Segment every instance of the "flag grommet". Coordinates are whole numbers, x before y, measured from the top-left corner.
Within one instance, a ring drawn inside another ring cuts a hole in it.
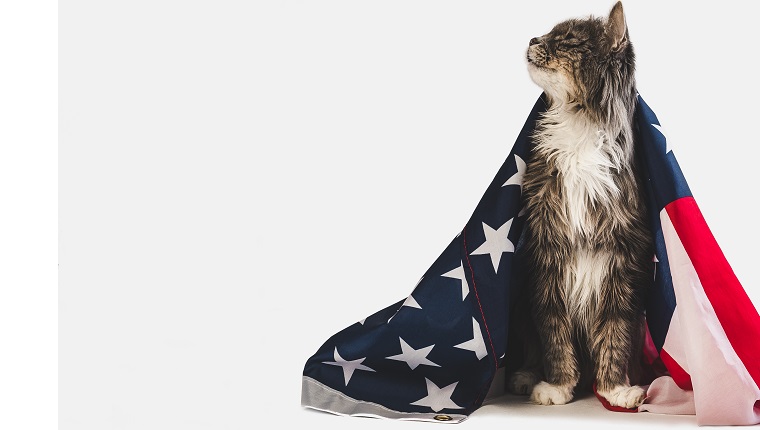
[[[433,418],[438,421],[451,421],[452,419],[452,417],[448,415],[435,415]]]

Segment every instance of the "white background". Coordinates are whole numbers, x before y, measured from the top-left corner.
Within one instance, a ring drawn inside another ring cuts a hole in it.
[[[422,426],[427,425],[331,416],[300,408],[300,376],[304,362],[331,334],[406,296],[422,274],[464,224],[510,148],[540,91],[528,78],[523,55],[529,41],[565,18],[609,12],[612,1],[471,2],[433,1],[149,1],[113,2],[73,0],[60,4],[59,413],[61,429],[268,429],[271,422],[333,428]],[[703,7],[657,1],[627,1],[625,6],[631,37],[638,55],[638,89],[659,118],[708,223],[754,303],[760,303],[754,207],[760,90],[756,84],[756,14],[738,0]],[[552,408],[497,404],[476,411],[463,427],[487,428],[567,420],[581,428],[621,425],[695,425],[694,418],[609,414],[593,401]]]
[[[0,2],[0,429],[55,429],[57,418],[57,220],[57,2],[53,0],[31,0],[20,2]]]

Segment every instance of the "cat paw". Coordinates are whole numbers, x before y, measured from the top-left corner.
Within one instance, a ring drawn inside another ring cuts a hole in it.
[[[605,398],[611,405],[631,409],[636,408],[642,404],[646,396],[645,390],[639,386],[625,386],[621,385],[615,387],[608,391],[598,391],[599,395]]]
[[[517,371],[511,375],[506,386],[511,393],[519,395],[529,395],[538,381],[538,379],[535,373],[528,371]]]
[[[541,381],[533,388],[530,399],[533,403],[541,405],[562,405],[568,403],[572,398],[572,387],[568,386],[550,384],[544,381]]]

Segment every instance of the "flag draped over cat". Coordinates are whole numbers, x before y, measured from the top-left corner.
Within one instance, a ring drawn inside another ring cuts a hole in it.
[[[509,343],[509,326],[516,313],[514,300],[521,289],[521,268],[513,256],[520,247],[525,215],[521,197],[523,177],[532,142],[530,138],[540,114],[546,109],[545,98],[538,99],[512,149],[463,229],[432,264],[409,296],[330,337],[305,364],[302,385],[302,406],[339,414],[413,420],[459,422],[480,407],[498,374],[516,358]],[[668,414],[696,414],[699,425],[748,425],[760,422],[760,316],[735,276],[702,217],[655,114],[639,96],[634,117],[635,145],[643,166],[650,227],[655,245],[654,276],[647,294],[644,358],[657,377],[648,387],[646,401],[637,410]]]

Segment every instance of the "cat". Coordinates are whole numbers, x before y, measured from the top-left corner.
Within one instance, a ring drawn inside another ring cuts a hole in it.
[[[532,402],[543,405],[564,404],[572,400],[575,390],[595,380],[597,392],[613,406],[635,408],[643,402],[646,392],[639,386],[631,385],[643,336],[643,297],[652,277],[653,248],[635,153],[633,119],[637,98],[634,75],[634,55],[621,2],[617,2],[607,18],[572,19],[559,23],[548,34],[530,40],[527,57],[530,78],[544,90],[547,109],[538,120],[523,185],[523,200],[527,211],[524,246],[520,253],[526,267],[526,306],[530,314],[525,336],[527,340],[525,364],[507,380],[508,389],[517,394],[529,394]]]

